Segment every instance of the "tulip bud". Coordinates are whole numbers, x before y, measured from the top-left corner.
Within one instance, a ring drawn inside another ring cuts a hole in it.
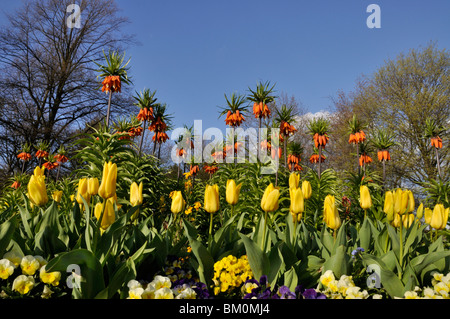
[[[423,214],[424,208],[423,203],[421,203],[418,208],[416,212],[416,216],[419,221],[423,216]]]
[[[101,217],[102,219],[101,220],[100,227],[102,231],[104,231],[115,222],[115,213],[113,204],[112,200],[107,200],[103,203],[97,203],[94,210],[94,214],[98,221]],[[102,213],[103,211],[103,215],[102,217]]]
[[[414,214],[408,213],[403,215],[402,216],[402,220],[404,229],[405,228],[409,228],[412,224],[414,220],[415,217]]]
[[[48,201],[48,197],[45,182],[44,169],[40,169],[38,165],[34,171],[34,175],[31,176],[27,187],[28,191],[28,196],[30,200],[34,205],[39,206],[44,206]]]
[[[90,196],[88,192],[88,181],[86,178],[83,178],[79,179],[78,187],[77,191],[76,200],[78,203],[79,204],[83,204],[82,196],[85,200],[85,201],[89,203],[90,201]]]
[[[372,202],[369,190],[367,186],[363,185],[364,186],[360,186],[360,204],[361,208],[365,209],[369,209],[372,205]]]
[[[218,211],[219,209],[220,204],[219,199],[219,192],[218,185],[216,184],[214,185],[206,185],[204,196],[204,209],[209,213],[214,213]]]
[[[294,189],[290,189],[290,209],[291,213],[298,214],[300,214],[304,212],[304,202],[303,193],[301,189],[300,188],[296,188]]]
[[[384,206],[384,210],[383,211],[387,214],[387,218],[388,222],[389,222],[393,221],[394,217],[394,196],[393,192],[389,191],[388,190],[385,194]]]
[[[289,177],[289,187],[290,189],[297,188],[299,183],[300,177],[298,173],[292,172]]]
[[[415,209],[415,203],[414,196],[412,192],[413,191],[407,190],[408,198],[407,212],[410,213],[412,213]]]
[[[100,185],[98,190],[98,194],[103,198],[106,199],[110,198],[114,196],[116,192],[117,169],[117,165],[110,162],[104,164],[103,171],[102,181]]]
[[[280,195],[279,190],[276,186],[275,188],[271,182],[266,189],[263,195],[261,202],[261,208],[266,212],[272,212],[278,209],[278,203],[279,197]]]
[[[340,218],[339,213],[335,204],[335,197],[331,195],[327,195],[324,201],[324,215],[323,217],[324,221],[328,227],[334,230],[338,229],[341,225],[342,223]]]
[[[172,198],[172,200],[171,209],[172,213],[177,214],[183,210],[184,208],[185,202],[183,198],[182,193],[181,191],[174,191]]]
[[[449,211],[449,208],[445,209],[443,205],[441,204],[436,204],[433,210],[433,211],[430,222],[430,226],[433,228],[437,230],[445,228],[447,224]]]
[[[235,205],[238,201],[241,188],[242,187],[242,183],[236,186],[236,184],[234,180],[227,180],[226,191],[226,201],[231,205]]]
[[[392,220],[391,225],[397,228],[399,228],[400,227],[402,223],[402,219],[400,214],[395,213],[395,215],[393,221]]]
[[[55,191],[52,193],[52,197],[55,202],[60,203],[61,199],[62,199],[62,195],[63,191],[59,190],[61,191]]]
[[[424,215],[425,223],[430,224],[433,212],[430,208],[425,208],[424,211]]]
[[[137,182],[133,182],[131,185],[130,190],[130,202],[132,206],[137,206],[143,203],[143,183],[141,182],[138,187]]]
[[[98,194],[99,184],[98,178],[89,178],[88,181],[88,194],[92,196]]]
[[[306,200],[310,198],[312,194],[312,191],[310,182],[306,180],[305,179],[302,183],[302,190],[304,199]]]

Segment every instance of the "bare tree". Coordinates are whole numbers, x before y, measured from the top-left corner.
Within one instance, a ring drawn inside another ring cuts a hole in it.
[[[79,0],[81,28],[71,27],[67,21],[72,12],[66,12],[71,0],[47,0],[43,1],[31,0],[26,2],[18,11],[8,15],[8,24],[0,29],[0,85],[3,89],[0,93],[0,144],[2,151],[0,162],[7,174],[11,174],[18,164],[15,157],[21,144],[27,142],[33,145],[39,140],[48,142],[53,150],[71,139],[74,131],[82,131],[87,123],[95,124],[102,120],[107,99],[100,89],[101,84],[97,77],[95,61],[103,59],[103,50],[120,49],[132,43],[133,36],[119,32],[127,22],[127,18],[118,16],[118,9],[113,0]],[[132,104],[128,94],[116,94],[112,109],[120,112],[125,107]]]

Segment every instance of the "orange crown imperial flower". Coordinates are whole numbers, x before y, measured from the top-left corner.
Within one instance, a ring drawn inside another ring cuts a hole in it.
[[[390,154],[389,151],[385,150],[381,150],[377,152],[378,159],[380,162],[383,161],[387,161],[391,160]]]
[[[102,82],[102,92],[106,92],[106,93],[110,91],[113,92],[121,92],[121,83],[120,76],[116,76],[108,75],[110,76],[106,76],[104,80]]]
[[[230,112],[232,111],[230,109],[227,113],[227,115],[225,121],[226,125],[235,126],[240,126],[245,119],[242,115],[239,110],[235,110],[237,111],[234,113]]]
[[[438,136],[431,138],[431,145],[435,147],[436,148],[442,148],[443,144],[442,143],[442,139]]]
[[[315,133],[313,137],[314,139],[315,147],[318,148],[320,144],[320,146],[325,147],[329,139],[328,135],[326,134],[320,135],[317,133]]]
[[[38,158],[43,158],[48,157],[49,153],[46,151],[42,150],[38,150],[35,155]]]
[[[371,163],[372,162],[372,158],[366,154],[362,154],[359,159],[359,165],[362,166],[365,164]]]
[[[269,117],[271,113],[270,110],[267,105],[262,102],[256,103],[258,102],[254,102],[253,107],[253,113],[255,116],[255,118],[265,118]]]
[[[153,112],[153,108],[149,107],[151,108],[144,107],[146,108],[141,108],[138,115],[137,114],[137,119],[141,121],[151,121],[154,119]]]
[[[18,157],[16,158],[22,159],[20,160],[26,161],[30,160],[32,157],[32,155],[28,153],[24,152],[22,152],[16,156]]]
[[[311,154],[310,160],[309,158],[310,163],[318,163],[319,161],[319,155],[317,154],[313,154],[312,156]],[[321,155],[321,162],[324,162],[326,158],[324,155]]]

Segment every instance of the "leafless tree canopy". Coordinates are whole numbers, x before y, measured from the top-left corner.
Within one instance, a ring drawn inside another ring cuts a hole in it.
[[[73,0],[29,0],[17,12],[9,13],[7,25],[2,26],[0,33],[0,84],[2,88],[0,95],[0,144],[2,151],[0,162],[6,173],[12,173],[18,164],[16,156],[22,144],[27,142],[33,145],[39,140],[47,141],[53,149],[69,141],[74,131],[84,131],[86,123],[95,124],[103,118],[107,100],[99,88],[101,81],[97,77],[95,61],[103,61],[103,50],[120,49],[132,43],[132,36],[121,33],[121,28],[127,23],[127,19],[119,16],[119,11],[113,0],[90,0],[77,2],[81,9],[81,28],[69,28],[66,22],[72,12],[66,12],[68,6]],[[127,94],[115,94],[113,103],[116,112],[120,112],[123,107],[129,104]]]

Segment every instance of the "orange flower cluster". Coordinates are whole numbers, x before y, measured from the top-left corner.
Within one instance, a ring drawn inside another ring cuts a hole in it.
[[[125,134],[121,136],[117,139],[120,140],[129,140],[131,139],[131,135],[130,132],[117,132],[117,134]]]
[[[45,162],[43,165],[46,169],[50,171],[59,166],[59,163],[57,162],[53,162],[47,161],[49,162]]]
[[[299,164],[299,163],[301,160],[300,156],[294,155],[295,154],[290,154],[287,159],[287,163],[288,163],[289,170],[300,171],[303,169]]]
[[[11,186],[11,188],[18,189],[19,188],[21,184],[17,181],[14,181]]]
[[[179,157],[184,157],[182,156],[187,153],[186,152],[185,150],[181,148],[182,149],[177,149],[176,151],[176,155]]]
[[[153,112],[153,108],[149,108],[145,107],[146,108],[141,108],[138,115],[137,114],[137,119],[141,121],[151,121],[154,119]]]
[[[253,108],[253,113],[255,116],[255,118],[265,118],[269,117],[271,113],[267,105],[262,102],[259,103],[255,102],[254,101]]]
[[[270,150],[271,148],[271,143],[269,141],[265,140],[260,143],[261,149],[266,150]]]
[[[35,155],[38,158],[44,158],[49,156],[49,153],[46,151],[42,150],[38,150]]]
[[[62,163],[64,163],[68,161],[69,160],[68,157],[62,154],[58,154],[54,156],[55,161]]]
[[[164,143],[170,137],[164,132],[157,132],[153,135],[152,140],[153,141],[155,141],[155,138],[158,143]]]
[[[357,144],[366,140],[366,136],[364,132],[362,130],[353,134],[350,134],[349,141],[350,144]]]
[[[298,130],[292,125],[287,122],[283,121],[282,121],[280,125],[280,135],[284,136],[288,136],[294,133],[294,132]]]
[[[235,110],[237,111],[234,113],[230,112],[232,111],[230,109],[227,113],[227,115],[225,121],[226,125],[229,125],[235,127],[240,126],[243,121],[245,121],[245,118],[241,115],[239,110]]]
[[[110,91],[114,93],[115,92],[121,92],[121,83],[120,76],[113,76],[109,75],[111,76],[106,76],[102,83],[102,92],[108,92]]]
[[[328,134],[320,135],[317,133],[315,133],[313,137],[314,139],[315,146],[317,149],[320,145],[321,146],[325,148],[325,147],[329,139]]]
[[[365,153],[361,155],[359,159],[359,165],[362,166],[365,164],[371,163],[372,162],[372,158],[366,154]]]
[[[193,177],[194,176],[199,172],[199,166],[197,165],[190,165],[190,173]]]
[[[158,117],[157,119],[152,122],[148,129],[151,131],[158,132],[164,132],[167,130],[167,126],[165,122],[160,119],[162,118]]]
[[[312,163],[314,164],[319,162],[319,156],[318,154],[314,154],[312,155],[311,156],[309,160],[311,164]],[[321,159],[320,161],[323,162],[324,162],[326,158],[325,157],[324,155],[321,155]]]
[[[16,156],[18,157],[16,158],[22,159],[20,160],[26,161],[30,160],[32,157],[32,155],[28,153],[24,152],[22,152]]]
[[[436,148],[442,148],[443,144],[442,143],[442,139],[438,136],[431,138],[431,145],[435,147]]]
[[[278,153],[276,150],[276,148],[271,148],[271,155],[272,159],[276,159],[275,158],[277,152],[278,154],[278,158],[281,159],[282,155],[282,149],[280,148],[278,148]]]
[[[128,132],[131,138],[138,136],[140,136],[142,134],[143,130],[144,129],[140,126],[136,127],[133,127],[128,130]]]
[[[384,160],[385,161],[391,160],[391,159],[389,151],[385,150],[380,150],[382,151],[378,151],[377,155],[380,162]]]
[[[209,165],[205,164],[204,167],[203,166],[205,172],[211,174],[211,175],[215,173],[219,169],[217,165]]]

